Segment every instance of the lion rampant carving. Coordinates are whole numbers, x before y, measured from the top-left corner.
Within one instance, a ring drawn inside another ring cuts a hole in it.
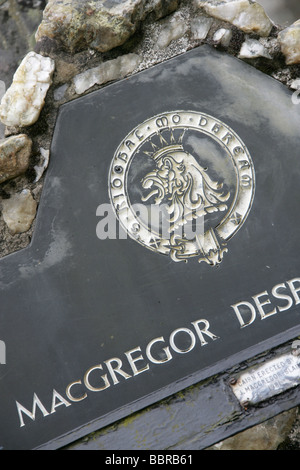
[[[142,198],[143,202],[149,201],[153,196],[156,206],[163,203],[167,205],[167,210],[170,216],[170,225],[169,232],[173,233],[189,221],[213,212],[220,211],[224,211],[228,208],[225,202],[230,198],[230,193],[224,192],[223,185],[213,181],[190,153],[183,150],[179,150],[166,153],[156,160],[156,168],[145,176],[142,180],[142,185],[144,189],[152,190]]]

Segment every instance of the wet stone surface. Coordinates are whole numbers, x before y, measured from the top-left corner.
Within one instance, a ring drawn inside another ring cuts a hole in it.
[[[154,13],[158,18],[174,11],[178,6],[178,0],[151,0],[145,3],[143,0],[117,1],[106,0],[102,2],[90,2],[86,0],[74,0],[72,3],[67,0],[60,1],[56,0],[49,0],[43,16],[43,20],[38,29],[35,38],[38,41],[45,37],[59,42],[65,50],[73,52],[80,51],[89,47],[100,52],[106,52],[125,43],[134,33],[137,29],[141,21],[145,18],[148,13]]]
[[[42,18],[42,12],[45,5],[45,1],[24,1],[10,0],[3,3],[0,7],[0,79],[6,83],[6,89],[10,85],[14,74],[18,66],[25,55],[34,48],[35,42],[34,34]]]
[[[2,377],[3,399],[0,406],[5,428],[4,448],[35,448],[93,421],[94,430],[110,422],[104,416],[116,419],[126,415],[129,403],[131,412],[154,402],[242,360],[264,351],[296,336],[299,322],[298,302],[300,277],[296,258],[300,227],[294,216],[297,205],[297,183],[300,171],[298,158],[300,117],[298,108],[291,105],[291,93],[282,85],[239,60],[203,46],[172,60],[62,106],[55,130],[50,161],[38,214],[34,238],[27,249],[3,259],[0,264],[0,284],[3,307],[0,320],[11,356],[10,367],[16,372]],[[205,212],[205,229],[192,240],[179,240],[174,229],[162,236],[155,226],[147,226],[138,213],[130,213],[127,220],[120,209],[127,203],[121,185],[129,183],[128,196],[132,203],[170,200],[166,188],[171,191],[173,173],[183,185],[190,178],[202,192],[192,194],[186,186],[186,198],[198,217]],[[117,211],[112,217],[130,232],[127,239],[105,238],[102,231],[104,213],[100,210],[113,208]],[[38,420],[33,421],[25,410],[30,410],[35,399]],[[25,342],[30,363],[16,344]],[[52,446],[69,443],[67,438]],[[19,292],[20,306],[15,295],[16,288]],[[288,303],[279,296],[288,295]]]
[[[126,15],[132,26],[132,32],[137,26],[137,30],[122,47],[103,54],[93,49],[85,50],[85,34],[89,23],[75,22],[65,23],[64,27],[57,30],[53,39],[43,37],[35,46],[35,32],[41,20],[42,10],[47,2],[38,0],[0,0],[0,79],[5,80],[5,84],[0,81],[0,98],[4,93],[4,85],[9,86],[14,72],[26,53],[34,48],[39,53],[46,56],[50,55],[55,61],[54,85],[50,89],[45,108],[37,124],[24,130],[14,127],[7,129],[7,136],[27,132],[33,140],[32,153],[28,168],[28,159],[15,158],[14,151],[10,156],[1,149],[1,170],[6,179],[0,188],[1,206],[0,233],[2,241],[0,248],[1,257],[28,246],[34,229],[33,220],[43,185],[45,171],[49,163],[50,152],[49,147],[55,120],[56,110],[59,104],[74,98],[77,93],[88,93],[93,90],[106,85],[109,81],[123,78],[127,75],[149,67],[156,63],[166,60],[198,45],[203,41],[238,57],[286,84],[294,91],[298,89],[299,66],[295,65],[299,59],[297,41],[297,24],[290,26],[292,22],[298,20],[300,11],[297,0],[261,0],[262,4],[270,18],[275,24],[267,38],[251,34],[259,25],[267,26],[269,21],[261,8],[251,6],[247,0],[236,0],[235,15],[227,17],[227,21],[218,20],[214,14],[210,17],[201,8],[195,9],[196,4],[215,4],[219,2],[195,2],[171,0],[167,1],[154,0],[150,2],[134,1],[129,8],[134,7],[130,14],[128,9]],[[213,232],[207,232],[206,236],[198,238],[199,258],[203,257],[200,266],[207,262],[221,262],[221,268],[237,237],[247,226],[249,215],[239,213],[233,217],[239,233],[234,233],[233,241],[218,248],[213,236]],[[299,420],[295,422],[294,431],[289,433],[289,438],[285,440],[285,436],[294,419],[291,413],[291,421],[287,416],[287,426],[282,428],[279,423],[280,432],[277,436],[270,428],[278,426],[276,421],[258,429],[259,439],[252,439],[252,448],[265,448],[262,442],[266,439],[266,448],[297,448],[299,441]],[[166,165],[166,155],[159,159],[157,168],[151,164],[150,149],[144,146],[142,150],[148,152],[148,173],[139,175],[145,184],[146,194],[136,192],[135,186],[138,181],[133,175],[137,168],[138,159],[134,156],[128,173],[135,184],[130,187],[130,199],[138,201],[137,195],[147,198],[151,192],[158,189],[156,177],[170,170]],[[211,211],[209,218],[210,222],[216,221],[219,216],[221,221],[227,204],[231,205],[232,199],[226,200],[227,192],[220,191],[220,187],[215,187],[210,195],[205,191],[202,195],[205,201],[205,213]],[[187,130],[184,137],[184,143],[189,142],[189,156],[182,155],[182,148],[174,159],[168,161],[167,165],[179,163],[179,157],[188,165],[193,155],[195,143],[199,138],[199,132]],[[187,249],[182,253],[182,242],[173,242],[167,233],[164,249],[171,260],[181,258],[181,263],[186,260]],[[53,252],[57,253],[57,259],[71,247],[66,241],[50,244],[48,252],[48,266],[53,265]],[[197,169],[193,176],[198,179],[203,169],[203,181],[220,184],[218,171],[212,175],[208,165]],[[227,442],[215,448],[230,448],[247,447],[247,432],[243,438]],[[62,46],[64,36],[79,45],[83,50],[74,54]],[[152,240],[142,239],[140,231],[140,238],[144,243],[144,249],[148,248],[154,254],[158,252],[159,244],[156,239]],[[130,3],[108,0],[104,2],[107,12]],[[89,19],[92,23],[93,12],[89,10],[80,12],[82,20]],[[55,404],[68,405],[57,394],[54,398],[52,413],[56,410]],[[232,177],[227,179],[222,189],[233,191]],[[275,295],[280,296],[289,285],[285,283],[285,287],[274,286]],[[211,202],[210,197],[223,198],[216,207]],[[240,307],[235,311],[241,313],[247,322],[247,312]],[[188,442],[197,442],[197,425],[194,431],[195,435]],[[4,138],[4,125],[0,123],[0,137]],[[250,34],[242,31],[244,27],[248,27],[254,28]],[[267,297],[253,296],[251,302],[255,298],[258,303]],[[216,256],[209,252],[208,247],[217,248]],[[179,11],[164,18],[162,18],[180,6]],[[39,407],[40,402],[36,402],[42,417],[44,409]],[[85,2],[74,2],[80,9]],[[270,322],[274,317],[270,315],[263,319]],[[284,312],[284,307],[277,305],[277,310]],[[300,95],[296,92],[293,96],[293,104],[297,103],[294,97]],[[80,34],[76,37],[75,29],[80,28]],[[151,140],[151,145],[156,145],[161,142]],[[257,319],[263,310],[256,310]],[[141,420],[141,429],[144,429],[145,421]],[[40,268],[40,261],[36,261],[36,267]],[[171,420],[170,426],[173,430],[175,425]],[[294,290],[295,298],[297,302],[297,290]],[[248,312],[248,320],[251,316],[251,308]],[[278,37],[279,30],[286,28]],[[250,176],[240,173],[241,178]],[[192,193],[195,198],[194,203],[199,195]],[[141,8],[143,3],[147,5],[146,9]],[[11,138],[18,140],[18,134]],[[184,438],[183,434],[179,438],[179,442]],[[227,12],[222,8],[221,15]],[[243,164],[251,162],[249,158]],[[297,282],[291,285],[297,288]],[[188,405],[188,393],[185,399]],[[293,8],[293,15],[288,9]],[[181,337],[175,336],[176,342]],[[244,11],[238,9],[243,5]],[[51,233],[56,232],[52,226]],[[136,230],[138,225],[131,226]],[[164,131],[162,137],[167,138]],[[240,202],[246,200],[239,197]],[[282,11],[283,3],[286,9]],[[291,407],[296,402],[292,400]],[[256,437],[254,429],[252,436]],[[223,226],[228,229],[226,222]],[[190,250],[191,255],[196,251]],[[51,1],[52,5],[58,2]],[[278,24],[284,27],[279,29]],[[276,403],[281,401],[281,396]],[[110,46],[115,45],[111,41]],[[23,174],[15,178],[19,173]],[[62,184],[64,186],[67,177]],[[31,404],[27,409],[31,410]],[[98,445],[96,439],[94,445]],[[6,144],[10,143],[8,138]],[[238,26],[233,25],[237,22]]]

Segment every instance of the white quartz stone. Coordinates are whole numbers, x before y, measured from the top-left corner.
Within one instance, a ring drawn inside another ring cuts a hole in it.
[[[11,198],[6,200],[2,200],[2,212],[3,218],[8,227],[10,232],[14,235],[14,234],[23,233],[29,230],[31,226],[36,214],[37,204],[31,194],[29,190],[23,190],[22,192],[11,196]]]
[[[298,79],[293,80],[290,85],[290,88],[296,90],[300,90],[300,78],[296,78]]]
[[[131,53],[103,63],[99,66],[88,70],[75,76],[73,80],[76,94],[81,94],[96,84],[100,85],[108,82],[114,80],[123,78],[134,71],[137,68],[141,61],[141,57],[136,54]]]
[[[204,8],[205,12],[212,16],[221,20],[229,22],[247,33],[255,33],[261,36],[268,36],[273,26],[273,23],[267,15],[263,7],[257,2],[250,0],[209,0],[205,1],[201,0],[196,0],[196,4],[200,7]]]
[[[172,41],[179,39],[184,36],[188,29],[188,25],[187,25],[186,21],[177,14],[174,14],[169,20],[168,22],[164,22],[163,27],[157,39],[156,44],[157,49],[164,49],[170,45]]]
[[[45,98],[48,90],[52,82],[52,77],[55,67],[54,61],[50,58],[39,55],[34,52],[30,52],[25,57],[18,68],[14,76],[12,84],[5,94],[1,101],[0,110],[0,119],[5,125],[10,126],[26,127],[35,123],[38,119],[45,102]]]
[[[191,31],[194,39],[201,40],[207,39],[206,38],[213,23],[213,19],[205,16],[201,16],[199,17],[194,19],[191,23]]]
[[[270,59],[272,58],[268,51],[263,44],[262,44],[257,40],[247,38],[245,42],[243,43],[239,54],[239,58],[244,59],[249,59],[263,57]]]
[[[213,41],[217,43],[222,45],[224,47],[228,47],[230,42],[232,38],[232,31],[229,29],[224,28],[220,28],[220,29],[216,31],[213,37]]]
[[[279,33],[278,38],[281,48],[282,53],[286,56],[286,63],[289,65],[296,64],[300,64],[300,19],[290,26]]]
[[[50,151],[43,148],[40,148],[40,152],[42,159],[42,161],[40,165],[33,166],[36,173],[36,177],[34,181],[35,183],[39,181],[48,166],[49,162]]]
[[[59,101],[63,99],[68,88],[68,84],[65,84],[57,88],[54,92],[54,99],[55,101]]]

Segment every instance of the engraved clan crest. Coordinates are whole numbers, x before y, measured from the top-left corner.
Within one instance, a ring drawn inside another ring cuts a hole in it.
[[[131,238],[154,252],[170,256],[173,261],[187,261],[194,257],[211,265],[218,265],[227,251],[227,243],[243,225],[250,211],[255,191],[255,175],[252,160],[247,149],[235,132],[224,123],[206,114],[190,111],[175,111],[155,116],[136,127],[120,144],[114,156],[109,173],[109,187],[110,199],[121,225]]]

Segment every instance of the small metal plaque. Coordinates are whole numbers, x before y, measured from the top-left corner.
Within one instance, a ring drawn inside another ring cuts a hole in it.
[[[270,360],[258,366],[249,369],[238,377],[237,381],[232,385],[232,389],[237,398],[240,402],[242,406],[254,405],[266,400],[283,392],[299,385],[300,383],[300,356],[290,352]]]

